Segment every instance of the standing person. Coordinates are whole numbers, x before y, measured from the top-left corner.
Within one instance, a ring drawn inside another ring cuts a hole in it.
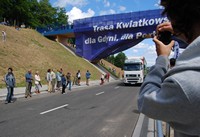
[[[81,74],[79,69],[76,75],[78,80],[78,86],[80,86]]]
[[[4,80],[6,84],[8,93],[7,92],[7,96],[6,99],[5,104],[12,102],[12,98],[14,90],[15,84],[15,78],[13,73],[13,69],[12,68],[8,68],[8,73],[5,75]]]
[[[77,76],[73,76],[73,84],[71,85],[78,85]]]
[[[4,31],[2,31],[2,41],[5,42],[6,40],[6,32]]]
[[[58,91],[59,90],[60,92],[61,88],[60,90],[61,86],[61,75],[62,77],[61,71],[57,70],[56,74],[57,86],[56,85]]]
[[[39,74],[38,70],[37,72],[36,70],[35,77],[35,91],[36,89],[35,93],[40,93],[41,84],[41,80]]]
[[[61,67],[60,69],[60,73],[62,74],[63,73],[63,69]],[[61,76],[62,76],[62,75],[61,74]]]
[[[62,87],[62,94],[65,94],[65,90],[67,85],[66,84],[66,79],[64,74],[63,73],[61,77]]]
[[[100,85],[103,85],[104,84],[104,80],[105,76],[103,73],[101,76],[101,81]]]
[[[52,68],[51,74],[52,82],[51,80],[52,88],[52,92],[55,92],[56,79],[56,75],[53,69]]]
[[[86,75],[86,85],[89,86],[89,81],[91,74],[89,71],[90,70],[87,70]]]
[[[110,73],[108,71],[106,75],[107,82],[109,82],[110,77]]]
[[[71,73],[68,72],[66,77],[67,79],[67,85],[66,86],[70,85],[69,86],[69,90],[71,90]]]
[[[164,31],[169,31],[183,40],[189,44],[179,57],[177,58],[175,66],[170,70],[168,72],[169,66],[169,57],[174,41],[172,41],[167,45],[164,44],[155,37],[153,39],[155,43],[156,47],[156,51],[158,56],[155,64],[151,69],[145,79],[141,87],[140,92],[138,98],[138,108],[140,112],[146,115],[151,118],[158,119],[169,123],[174,130],[174,137],[200,137],[200,91],[200,84],[197,83],[200,81],[200,37],[200,2],[196,0],[161,0],[161,5],[165,6],[164,12],[170,20],[171,22],[170,24],[169,22],[158,25],[157,30],[158,33]]]
[[[48,69],[47,72],[46,78],[48,86],[48,92],[51,93],[52,91],[52,80],[51,73],[51,69]]]
[[[32,75],[32,71],[30,70],[29,69],[25,76],[26,82],[26,87],[25,98],[29,97],[28,96],[32,97],[31,93],[32,83],[33,78]]]

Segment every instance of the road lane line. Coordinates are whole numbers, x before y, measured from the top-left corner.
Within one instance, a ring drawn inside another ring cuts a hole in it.
[[[105,93],[106,92],[101,92],[96,94],[97,96]]]
[[[118,86],[116,87],[114,88],[117,89],[120,87]]]
[[[39,113],[42,115],[50,112],[67,106],[69,105],[67,104],[60,106],[46,111]]]

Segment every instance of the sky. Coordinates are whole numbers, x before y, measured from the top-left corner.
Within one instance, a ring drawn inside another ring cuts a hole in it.
[[[53,7],[57,7],[57,6],[65,8],[68,16],[69,18],[68,22],[73,22],[73,20],[78,19],[97,16],[113,14],[124,13],[147,10],[158,9],[160,8],[159,4],[159,0],[50,0],[50,4],[51,3]],[[155,50],[155,46],[152,40],[153,39],[146,39],[141,42],[133,47],[125,51],[123,51],[126,55],[129,58],[137,56],[143,56],[146,58],[147,62],[147,66],[151,66],[154,65],[156,57],[157,57]]]

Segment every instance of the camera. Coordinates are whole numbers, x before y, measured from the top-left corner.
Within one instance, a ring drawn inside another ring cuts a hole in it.
[[[172,37],[172,33],[168,31],[162,31],[164,32],[159,32],[158,35],[158,40],[159,40],[165,44],[166,45],[167,45],[171,42],[172,38],[170,37]]]

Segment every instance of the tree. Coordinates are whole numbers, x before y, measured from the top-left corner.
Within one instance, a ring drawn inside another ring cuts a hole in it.
[[[124,66],[124,62],[127,57],[126,56],[123,52],[121,52],[117,54],[115,58],[114,65],[121,68],[122,70]]]
[[[114,55],[110,55],[110,56],[106,58],[107,61],[113,64],[114,64],[115,60],[115,59]]]
[[[58,22],[59,24],[60,25],[67,24],[68,16],[67,17],[65,8],[63,8],[57,7],[56,10],[55,18],[55,22]]]
[[[29,11],[28,10],[29,14],[29,18],[25,24],[31,27],[35,28],[39,26],[41,26],[41,24],[39,20],[39,15],[40,17],[39,12],[39,4],[37,0],[29,0],[30,4]]]
[[[19,26],[22,24],[24,24],[33,28],[40,27],[46,27],[47,25],[54,24],[62,25],[63,24],[67,24],[67,20],[68,18],[66,14],[66,12],[64,8],[60,8],[56,7],[57,8],[52,7],[49,1],[50,0],[5,0],[1,0],[0,5],[0,22],[4,20],[5,17],[6,21],[9,21],[10,25],[14,25],[14,23]]]
[[[11,13],[13,5],[12,0],[2,0],[0,3],[0,8],[1,6],[0,11],[1,20],[2,22],[5,17],[8,21],[11,17]]]
[[[114,55],[110,55],[110,56],[106,58],[107,61],[115,65],[116,66],[121,68],[122,70],[124,66],[124,62],[126,58],[127,59],[126,55],[122,52],[121,52],[119,53],[115,56]]]
[[[50,0],[40,0],[39,5],[39,9],[38,13],[39,15],[39,19],[41,27],[43,27],[50,24],[54,23],[55,16],[56,12],[56,9],[52,7],[49,1]]]

